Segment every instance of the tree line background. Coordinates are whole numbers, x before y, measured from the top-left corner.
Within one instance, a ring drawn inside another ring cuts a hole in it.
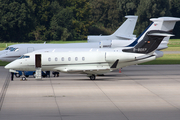
[[[64,40],[62,41],[70,40],[74,40],[87,39],[87,35],[99,35],[101,34],[106,35],[111,34],[126,20],[124,16],[129,15],[138,15],[138,21],[135,29],[134,34],[139,35],[150,23],[149,19],[158,17],[167,16],[180,17],[180,0],[0,0],[0,42],[27,42],[31,40],[37,41],[40,40],[47,40],[45,41],[54,40]],[[180,34],[178,33],[180,29],[180,23],[176,23],[175,32],[176,38],[180,38]]]

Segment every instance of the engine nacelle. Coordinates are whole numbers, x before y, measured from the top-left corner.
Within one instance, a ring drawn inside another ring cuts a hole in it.
[[[152,54],[156,56],[156,58],[163,57],[164,53],[161,51],[156,51]]]

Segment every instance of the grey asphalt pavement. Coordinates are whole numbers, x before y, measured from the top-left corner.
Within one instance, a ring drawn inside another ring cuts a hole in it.
[[[105,76],[97,76],[97,80],[93,81],[88,78],[84,75],[78,74],[70,74],[60,73],[60,77],[43,78],[42,80],[36,80],[32,77],[29,77],[27,81],[20,81],[20,78],[15,78],[14,81],[10,81],[9,84],[5,84],[10,78],[8,71],[1,67],[0,68],[0,83],[1,99],[3,98],[2,93],[4,94],[4,99],[0,111],[0,120],[180,120],[180,65],[140,65],[138,66],[132,66],[121,69],[121,73],[117,71],[105,74]],[[7,90],[3,90],[3,86],[6,86]]]

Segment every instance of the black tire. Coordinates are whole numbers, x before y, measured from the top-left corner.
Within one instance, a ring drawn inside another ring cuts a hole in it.
[[[20,74],[19,73],[15,73],[15,75],[18,79],[20,76]]]
[[[26,81],[26,77],[22,77],[22,81]]]
[[[36,76],[35,71],[33,74],[34,79]]]
[[[25,75],[25,77],[29,77],[29,75]]]
[[[90,79],[91,80],[95,80],[96,78],[96,76],[94,74],[89,77]]]

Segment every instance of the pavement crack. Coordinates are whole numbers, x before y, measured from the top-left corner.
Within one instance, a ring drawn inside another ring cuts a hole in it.
[[[122,110],[120,110],[118,106],[112,101],[110,97],[108,97],[108,96],[98,85],[95,81],[93,81],[94,83],[101,91],[111,102],[121,113],[127,120],[130,120],[128,118]]]
[[[55,100],[55,102],[57,106],[60,118],[62,119],[60,120],[63,120],[60,108],[59,108],[56,96],[54,88],[52,82],[51,78],[48,79],[50,79],[50,83],[52,88],[53,94],[55,96],[53,96]]]

